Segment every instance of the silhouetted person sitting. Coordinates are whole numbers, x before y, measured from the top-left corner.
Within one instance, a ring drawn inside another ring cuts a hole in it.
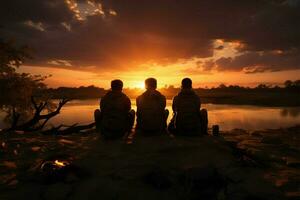
[[[157,86],[157,81],[153,78],[147,78],[145,82],[146,91],[136,99],[137,111],[137,127],[136,125],[137,130],[146,135],[154,135],[159,134],[166,130],[166,122],[169,112],[168,110],[165,110],[166,104],[166,99],[160,92],[156,90]]]
[[[111,90],[106,93],[101,99],[100,104],[100,109],[95,110],[94,117],[95,117],[96,127],[97,131],[100,131],[104,138],[109,139],[113,139],[122,137],[126,134],[130,133],[134,123],[135,115],[135,111],[131,109],[131,102],[129,98],[122,92],[123,84],[122,80],[113,80],[111,83]]]
[[[200,97],[196,94],[192,88],[192,80],[188,78],[185,78],[182,80],[181,91],[174,97],[172,106],[173,112],[173,117],[168,127],[169,132],[175,135],[192,135],[207,134],[207,127],[208,121],[207,114],[207,110],[203,109],[200,112],[201,104]]]

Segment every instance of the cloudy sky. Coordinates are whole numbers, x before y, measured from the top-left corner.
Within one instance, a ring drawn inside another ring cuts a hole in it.
[[[124,80],[125,86],[132,87],[142,86],[143,79],[150,76],[157,77],[160,86],[168,84],[178,86],[181,79],[187,76],[193,78],[195,86],[212,86],[222,83],[248,85],[254,85],[261,82],[268,83],[279,83],[289,79],[300,79],[300,0],[246,0],[240,1],[230,0],[102,0],[3,0],[0,4],[0,38],[15,40],[18,44],[28,44],[33,50],[34,59],[28,62],[19,70],[39,74],[53,74],[47,81],[51,87],[64,86],[94,85],[108,87],[110,79],[120,78]]]

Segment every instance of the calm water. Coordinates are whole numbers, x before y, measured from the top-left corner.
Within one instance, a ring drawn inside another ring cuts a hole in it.
[[[209,127],[213,124],[218,124],[222,130],[230,130],[236,128],[251,130],[286,127],[292,126],[300,123],[300,107],[266,107],[242,105],[227,105],[207,104],[203,104],[202,107],[208,109],[209,121]],[[75,100],[64,106],[60,114],[51,120],[49,123],[70,125],[76,123],[88,123],[93,121],[93,113],[95,109],[99,107],[99,101],[95,99],[89,100]],[[172,100],[167,100],[167,107],[171,112],[171,106]],[[132,100],[132,107],[136,110],[135,100]],[[4,124],[1,120],[0,124],[0,128],[4,128]],[[3,113],[0,113],[0,120],[3,119]],[[171,113],[168,120],[172,117]]]

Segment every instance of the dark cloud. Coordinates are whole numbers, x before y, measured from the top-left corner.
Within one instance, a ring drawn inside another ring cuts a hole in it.
[[[2,0],[0,8],[0,21],[1,25],[5,25],[13,23],[21,23],[27,20],[30,20],[34,22],[40,22],[48,24],[59,24],[60,22],[69,21],[73,19],[73,14],[65,2],[66,1],[60,0],[43,1],[39,0]]]
[[[286,70],[293,69],[300,69],[300,54],[298,50],[295,50],[286,52],[279,51],[257,52],[250,52],[237,56],[233,58],[228,56],[227,58],[223,57],[215,61],[214,63],[217,67],[218,70],[239,71],[243,70],[247,73],[255,73],[269,71],[281,71],[282,69]]]
[[[257,72],[293,69],[299,69],[300,35],[300,3],[296,0],[246,0],[242,1],[230,0],[212,0],[208,1],[190,0],[164,0],[160,1],[146,0],[96,0],[92,1],[98,8],[97,15],[84,13],[85,8],[89,5],[85,0],[78,1],[77,11],[70,8],[64,0],[43,1],[39,0],[29,0],[23,1],[12,0],[1,2],[0,11],[0,37],[12,37],[23,43],[27,43],[36,49],[35,64],[48,65],[54,60],[65,60],[74,67],[94,66],[98,69],[119,68],[150,62],[165,64],[175,62],[179,59],[206,58],[212,57],[215,50],[221,51],[225,49],[223,45],[216,47],[212,44],[215,39],[222,39],[226,41],[238,41],[243,44],[237,49],[240,54],[236,57],[205,61],[200,68],[206,71],[217,66],[217,70],[233,70],[237,71],[246,69],[250,72]],[[78,19],[78,9],[82,12],[82,20]],[[280,51],[284,53],[273,53]]]

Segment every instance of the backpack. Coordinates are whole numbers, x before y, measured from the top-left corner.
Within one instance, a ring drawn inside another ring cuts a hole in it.
[[[143,101],[140,103],[142,104],[140,108],[140,114],[138,122],[140,128],[147,131],[154,131],[161,130],[166,126],[164,116],[164,108],[161,108],[161,97],[157,95],[146,95],[148,96],[144,96],[139,100]]]
[[[122,112],[123,102],[123,98],[124,97],[120,96],[112,99],[111,99],[107,105],[107,108],[108,112],[103,113],[103,118],[101,122],[101,127],[106,130],[114,132],[121,132],[126,131],[127,125],[127,118],[126,113],[124,113]]]
[[[178,97],[177,102],[178,106],[177,104],[178,109],[176,114],[175,117],[175,124],[177,129],[187,131],[196,131],[200,129],[200,111],[193,107],[195,98],[191,95],[181,95],[183,96]]]

